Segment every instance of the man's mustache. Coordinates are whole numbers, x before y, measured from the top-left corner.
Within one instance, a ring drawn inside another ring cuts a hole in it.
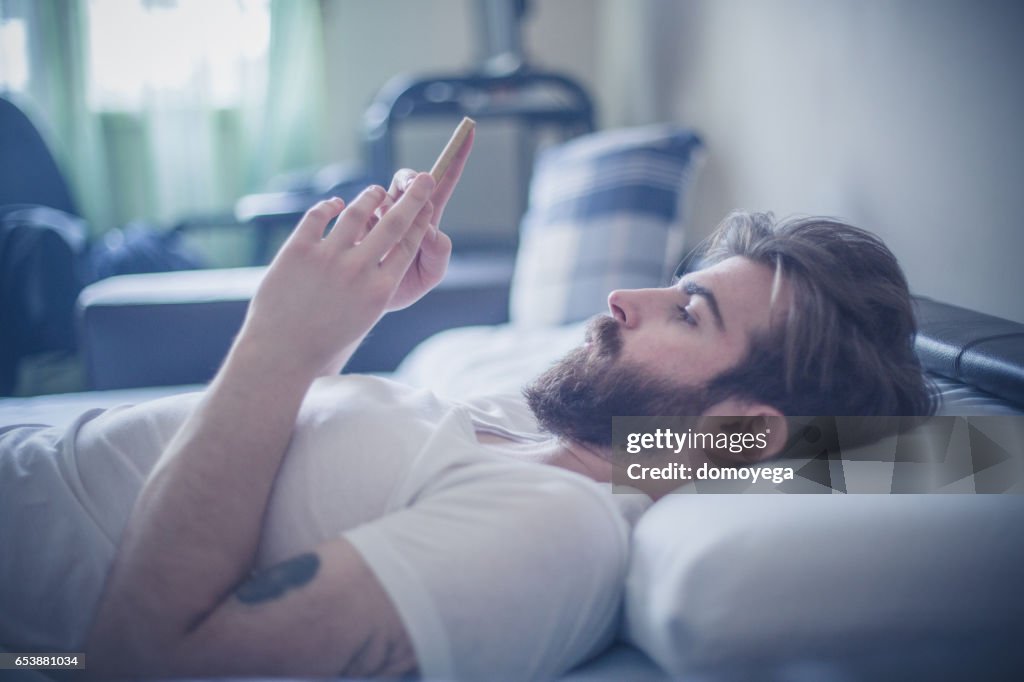
[[[591,343],[598,355],[605,356],[613,359],[619,356],[622,346],[622,340],[620,324],[616,319],[608,315],[598,315],[590,320],[586,328],[585,340]]]

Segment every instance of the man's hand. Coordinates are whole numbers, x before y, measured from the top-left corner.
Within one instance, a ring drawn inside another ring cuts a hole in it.
[[[340,364],[339,356],[349,352],[387,310],[421,254],[425,236],[431,231],[434,208],[430,198],[436,186],[428,173],[410,175],[404,192],[381,219],[374,221],[374,212],[387,199],[383,187],[369,187],[345,208],[340,198],[321,202],[309,210],[275,258],[257,292],[236,345],[247,346],[310,379],[325,371],[333,371]],[[338,217],[329,234],[323,236],[329,222]]]
[[[387,312],[399,310],[413,304],[440,282],[446,273],[452,250],[452,240],[439,229],[444,210],[460,179],[473,145],[474,134],[472,130],[430,197],[434,210],[431,228],[423,240],[420,249],[386,308]],[[388,191],[388,200],[381,208],[380,214],[385,215],[392,204],[404,194],[416,176],[416,171],[401,168],[394,176]]]

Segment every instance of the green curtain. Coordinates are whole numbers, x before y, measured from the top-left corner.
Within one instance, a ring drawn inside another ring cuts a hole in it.
[[[248,176],[249,186],[257,186],[284,169],[297,168],[326,161],[326,76],[323,26],[319,2],[312,0],[293,2],[289,0],[273,0],[271,4],[271,29],[267,105],[263,106],[259,130],[252,146],[254,153]]]
[[[220,109],[194,92],[167,102],[155,96],[138,111],[116,112],[89,109],[88,0],[0,0],[0,16],[20,16],[26,20],[29,33],[30,75],[27,95],[36,106],[28,112],[41,128],[68,179],[81,212],[97,233],[139,218],[166,224],[196,214],[229,211],[240,194],[262,190],[270,178],[285,171],[313,167],[328,161],[325,148],[325,86],[323,32],[319,0],[270,0],[270,43],[264,87],[247,90],[240,106]],[[231,0],[207,0],[211,4]]]
[[[25,21],[28,29],[29,71],[28,91],[21,103],[27,107],[27,113],[41,131],[57,161],[67,177],[80,211],[95,226],[108,226],[114,218],[106,186],[106,160],[100,132],[100,121],[86,107],[86,34],[81,28],[84,24],[84,3],[58,0],[5,0],[0,7],[0,15],[18,17]]]

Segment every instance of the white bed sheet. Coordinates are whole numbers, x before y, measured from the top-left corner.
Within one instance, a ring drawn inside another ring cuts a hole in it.
[[[443,397],[453,400],[461,400],[480,395],[520,393],[524,385],[548,368],[567,352],[583,342],[585,322],[560,327],[544,328],[519,328],[512,324],[458,328],[440,333],[421,343],[397,368],[394,378],[416,386],[428,387]]]

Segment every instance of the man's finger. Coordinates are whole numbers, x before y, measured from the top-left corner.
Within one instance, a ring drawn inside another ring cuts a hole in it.
[[[407,168],[399,169],[394,175],[387,194],[393,199],[397,200],[401,194],[405,192],[408,187],[414,180],[417,174],[415,170]]]
[[[370,230],[386,213],[391,208],[404,192],[407,187],[414,179],[416,175],[416,171],[406,168],[402,168],[394,174],[390,185],[387,192],[387,196],[383,203],[375,210],[374,215],[370,222],[369,226]]]
[[[329,222],[341,212],[345,204],[339,197],[318,202],[306,212],[296,227],[294,233],[294,238],[310,241],[319,241],[323,237]]]
[[[341,213],[329,237],[333,240],[350,245],[360,240],[365,233],[376,209],[386,197],[384,189],[376,184],[362,191]]]
[[[381,262],[381,267],[397,280],[400,280],[409,268],[419,252],[423,241],[430,229],[434,210],[432,203],[428,201],[423,206],[402,238],[391,249]]]
[[[415,179],[403,195],[364,239],[362,244],[376,260],[382,259],[404,236],[430,197],[435,185],[429,174],[421,172]]]

